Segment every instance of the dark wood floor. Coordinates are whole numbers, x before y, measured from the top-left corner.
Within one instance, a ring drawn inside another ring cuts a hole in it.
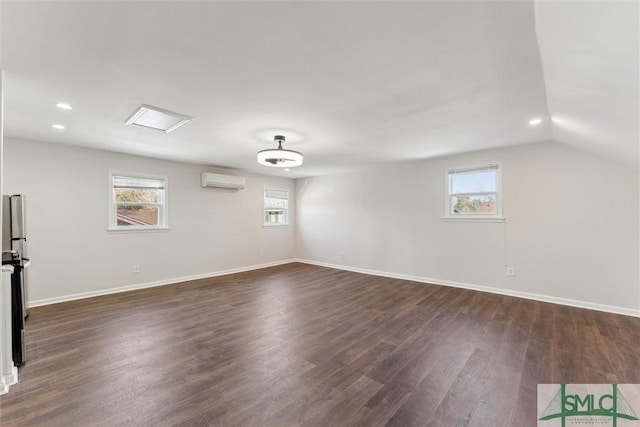
[[[2,426],[183,426],[230,425],[279,426],[299,425],[336,426],[536,426],[536,387],[538,383],[640,383],[640,319],[472,291],[371,276],[300,264],[289,265],[182,284],[77,301],[32,309],[27,328],[27,363],[20,371],[21,382],[0,400]]]

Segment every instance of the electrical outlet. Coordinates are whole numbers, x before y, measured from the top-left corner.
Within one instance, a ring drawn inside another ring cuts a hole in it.
[[[344,251],[343,251],[339,253],[339,259],[343,260],[345,259],[345,255]]]
[[[140,272],[140,266],[138,265],[134,265],[133,267],[133,271],[131,271],[135,274],[141,273]]]
[[[509,276],[515,276],[515,268],[513,267],[506,267],[506,275]]]
[[[260,250],[259,257],[262,258],[264,257],[264,250]]]

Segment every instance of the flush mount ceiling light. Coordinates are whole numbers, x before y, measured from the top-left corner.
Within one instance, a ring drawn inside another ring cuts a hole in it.
[[[143,105],[126,120],[126,125],[135,125],[149,128],[159,130],[166,133],[169,133],[189,122],[193,118],[181,114],[146,105]]]
[[[257,162],[265,166],[287,168],[301,166],[303,163],[303,155],[298,152],[282,148],[282,145],[285,141],[285,137],[281,135],[274,135],[274,142],[278,143],[278,148],[259,151],[257,154]]]
[[[534,126],[535,126],[539,125],[542,121],[542,119],[540,118],[534,118],[529,121],[529,125]]]
[[[71,110],[73,109],[72,106],[67,103],[61,102],[60,102],[55,105],[60,109],[67,110]]]
[[[53,123],[52,128],[53,128],[57,130],[64,130],[65,128],[65,126],[61,124],[56,124],[58,123],[54,124]]]

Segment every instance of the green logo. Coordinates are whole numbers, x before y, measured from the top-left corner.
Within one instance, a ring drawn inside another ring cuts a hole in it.
[[[593,425],[598,417],[608,425],[610,421],[613,427],[617,427],[618,419],[638,421],[638,417],[616,383],[611,385],[611,392],[599,393],[567,393],[567,384],[562,384],[538,419],[544,421],[555,419],[560,419],[562,427],[566,426],[566,420],[570,417],[573,425],[578,424]]]

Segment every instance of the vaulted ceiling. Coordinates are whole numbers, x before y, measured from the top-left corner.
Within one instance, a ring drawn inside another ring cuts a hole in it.
[[[5,73],[4,102],[5,136],[17,137],[296,177],[337,172],[381,161],[426,158],[475,150],[552,140],[638,167],[639,112],[638,61],[638,2],[490,2],[33,2],[3,2],[1,11],[2,67]],[[169,134],[123,124],[140,104],[148,104],[195,117],[192,122]],[[272,146],[273,134],[286,134],[289,148],[305,153],[305,165],[288,173],[256,164],[255,152]],[[62,100],[75,108],[67,112],[54,107]],[[65,124],[65,131],[52,129],[53,122]],[[543,120],[537,127],[528,123],[536,116]]]

